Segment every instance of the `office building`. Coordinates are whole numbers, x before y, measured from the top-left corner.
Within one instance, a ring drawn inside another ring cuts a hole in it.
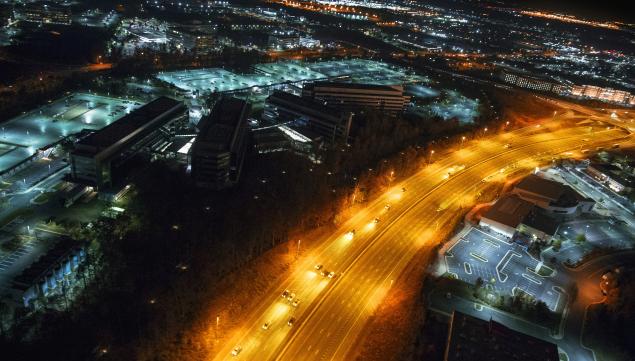
[[[57,4],[53,2],[35,2],[33,3],[29,3],[20,8],[16,8],[19,15],[20,20],[46,24],[70,25],[72,21],[72,16],[70,7]]]
[[[506,69],[501,72],[501,78],[504,82],[523,88],[539,91],[559,93],[563,93],[566,92],[566,87],[550,78],[533,74],[511,71]]]
[[[26,269],[12,281],[12,286],[10,291],[15,301],[25,307],[33,307],[36,299],[45,302],[48,297],[57,294],[61,294],[72,285],[74,275],[79,265],[86,259],[84,249],[69,238],[62,238],[57,244],[44,255]]]
[[[462,313],[455,310],[451,318],[445,352],[444,361],[498,361],[503,360],[526,361],[559,361],[557,345],[511,329],[493,320],[486,321]]]
[[[192,176],[197,186],[218,190],[229,187],[238,182],[247,150],[249,131],[247,121],[251,108],[250,104],[246,101],[230,97],[224,97],[215,104],[210,115],[202,118],[198,125],[199,132],[192,146],[191,155],[191,164]]]
[[[324,105],[317,101],[307,98],[297,96],[293,94],[280,91],[274,91],[272,95],[267,98],[263,115],[263,120],[276,124],[284,123],[292,124],[298,127],[303,127],[308,129],[314,133],[323,137],[325,142],[331,144],[347,142],[352,122],[352,113],[343,111]]]
[[[605,88],[589,85],[574,85],[571,90],[571,95],[578,97],[598,100],[608,102],[615,103],[628,104],[631,100],[631,94],[626,91],[617,90],[612,88]]]
[[[158,142],[164,142],[174,136],[177,128],[188,121],[188,109],[182,102],[166,97],[161,97],[135,110],[118,120],[78,141],[70,155],[71,167],[71,174],[74,181],[99,188],[110,186],[117,179],[124,164],[136,154]]]
[[[528,241],[539,240],[549,240],[556,234],[560,221],[564,218],[571,218],[582,213],[590,212],[594,205],[594,201],[582,196],[566,185],[550,180],[532,174],[522,179],[513,189],[510,193],[502,197],[485,212],[481,218],[479,224],[508,238],[521,239],[526,236]]]
[[[302,91],[302,96],[323,102],[327,105],[346,111],[357,111],[365,109],[371,109],[390,114],[401,112],[409,101],[409,97],[404,95],[404,90],[402,85],[388,85],[362,84],[331,82],[318,82],[305,85]]]
[[[511,192],[521,198],[534,204],[539,207],[545,212],[554,216],[565,217],[572,217],[584,213],[590,212],[595,203],[592,199],[584,197],[567,185],[532,174],[522,179],[514,188]]]

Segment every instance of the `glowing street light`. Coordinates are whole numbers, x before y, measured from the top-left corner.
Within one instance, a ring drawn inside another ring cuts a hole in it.
[[[464,136],[462,136],[461,140],[460,151],[462,148],[464,140],[465,142],[466,137]]]
[[[431,164],[432,155],[436,152],[433,150],[431,150],[430,153],[429,157],[428,164]]]

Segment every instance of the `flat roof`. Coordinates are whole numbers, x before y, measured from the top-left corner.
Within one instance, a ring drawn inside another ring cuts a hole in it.
[[[24,114],[0,123],[0,174],[12,169],[35,154],[38,149],[44,149],[68,136],[78,133],[85,129],[92,130],[98,130],[110,124],[139,106],[140,104],[130,100],[101,96],[85,93],[74,93],[50,102]]]
[[[399,91],[403,92],[403,86],[400,84],[393,85],[383,84],[352,83],[341,82],[318,81],[312,84],[307,85],[308,89],[313,89],[317,87],[326,87],[331,88],[350,89],[379,90],[386,91]]]
[[[298,96],[291,93],[276,90],[267,100],[272,100],[279,99],[292,105],[296,105],[308,108],[314,111],[322,113],[326,116],[331,117],[338,117],[342,116],[343,112],[338,109],[328,106],[323,103],[309,98],[303,97]]]
[[[340,60],[314,62],[290,61],[258,64],[253,66],[255,73],[240,74],[220,68],[210,68],[158,73],[157,78],[173,85],[185,91],[191,91],[228,92],[253,89],[288,83],[323,80],[345,77],[349,81],[355,83],[382,84],[394,84],[424,82],[427,78],[410,73],[407,69],[382,62],[364,59]]]
[[[525,217],[522,222],[525,225],[530,227],[541,231],[551,236],[555,235],[559,225],[555,220],[539,212],[535,209]]]
[[[223,146],[229,146],[237,126],[239,126],[239,122],[245,120],[249,111],[249,103],[240,99],[232,97],[224,97],[216,103],[210,115],[201,119],[199,123],[200,132],[196,140]]]
[[[565,190],[566,186],[558,182],[542,178],[534,174],[530,174],[530,175],[522,179],[514,188],[541,195],[545,197],[553,200],[557,200]]]
[[[515,229],[532,210],[534,206],[531,202],[526,201],[513,194],[511,195],[506,195],[499,199],[483,216],[483,217],[511,227]]]
[[[110,147],[127,135],[133,132],[147,123],[178,105],[182,102],[166,97],[162,96],[135,110],[123,117],[117,121],[112,123],[100,130],[80,140],[78,144],[102,149]]]
[[[460,312],[455,310],[452,316],[447,345],[445,361],[472,360],[491,360],[542,361],[559,361],[558,345],[511,329],[502,324],[492,320],[486,321]]]

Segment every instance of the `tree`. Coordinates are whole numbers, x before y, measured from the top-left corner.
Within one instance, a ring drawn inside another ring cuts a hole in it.
[[[575,239],[577,243],[581,244],[587,241],[586,234],[578,234]]]

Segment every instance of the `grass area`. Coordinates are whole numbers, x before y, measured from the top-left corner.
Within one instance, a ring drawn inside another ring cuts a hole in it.
[[[27,216],[33,212],[31,209],[27,208],[21,208],[16,210],[15,210],[10,213],[6,216],[4,218],[0,219],[0,228],[4,227],[5,226],[15,219],[19,217]]]
[[[567,355],[568,354],[563,353],[559,353],[559,360],[562,361],[569,361],[569,359]]]
[[[41,204],[48,202],[48,201],[50,198],[50,197],[49,193],[42,193],[35,197],[33,201],[36,203]]]
[[[61,190],[66,184],[66,182],[62,181],[60,182],[59,182],[53,186],[53,189],[57,191]]]
[[[549,267],[548,267],[543,264],[538,271],[537,274],[544,277],[549,277],[554,274],[554,270]]]
[[[0,190],[3,190],[8,188],[13,184],[5,181],[0,181]]]

